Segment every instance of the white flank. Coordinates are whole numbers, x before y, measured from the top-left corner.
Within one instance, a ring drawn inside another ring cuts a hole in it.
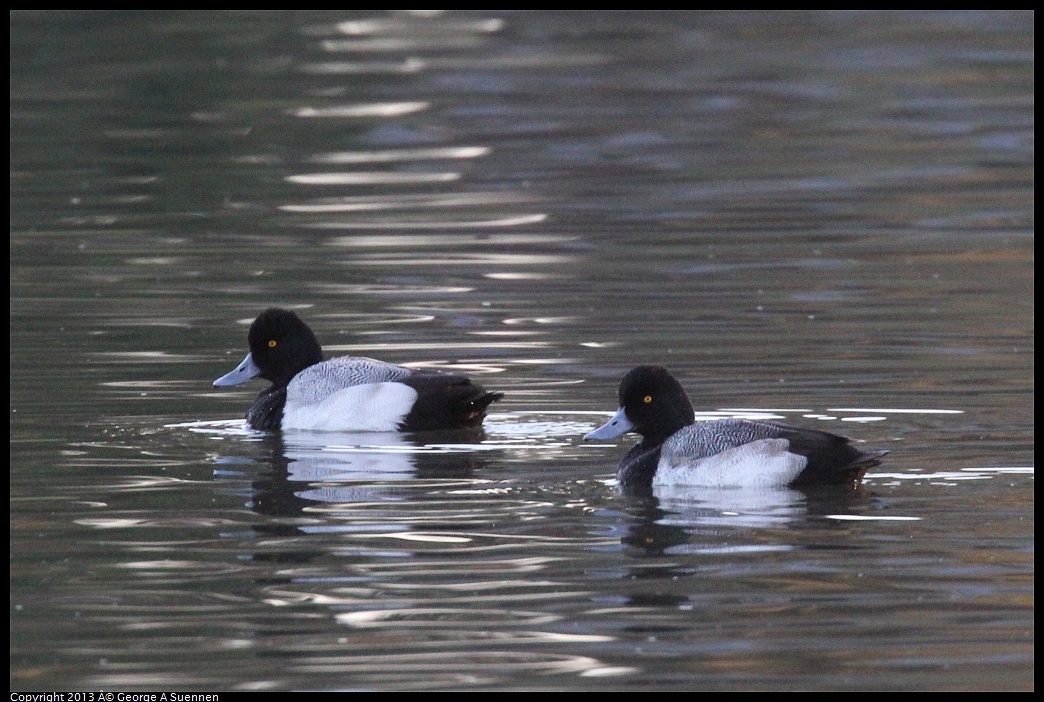
[[[281,426],[283,430],[337,431],[355,431],[372,432],[397,431],[399,424],[411,409],[418,395],[414,389],[401,383],[390,382],[374,383],[348,387],[332,393],[318,401],[307,401],[294,379],[287,389],[287,401]]]
[[[664,442],[658,467],[653,479],[653,486],[746,487],[776,488],[788,485],[806,467],[807,459],[803,456],[788,452],[789,442],[785,439],[767,439],[754,441],[702,459],[695,459],[686,454],[685,447],[676,447],[670,439]]]

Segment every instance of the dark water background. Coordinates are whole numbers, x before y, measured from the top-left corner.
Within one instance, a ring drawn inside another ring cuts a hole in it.
[[[604,690],[824,689],[1032,689],[1034,656],[1033,362],[1034,16],[1031,12],[15,12],[11,14],[11,688],[20,690],[549,689]],[[764,414],[849,435],[892,453],[856,493],[622,494],[611,478],[628,441],[585,446],[578,439],[616,409],[616,386],[627,368],[652,361],[672,368],[701,410]],[[313,326],[328,352],[465,371],[505,394],[480,435],[258,435],[238,421],[261,383],[218,392],[209,383],[243,358],[247,322],[268,305],[293,307]]]

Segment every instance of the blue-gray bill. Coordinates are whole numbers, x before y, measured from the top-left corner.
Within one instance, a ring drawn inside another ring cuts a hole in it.
[[[244,360],[233,370],[217,379],[213,383],[213,387],[233,386],[247,381],[257,376],[261,373],[261,369],[254,363],[251,353],[248,353]]]
[[[634,425],[626,416],[625,410],[622,406],[611,419],[607,423],[585,435],[583,440],[601,440],[614,438],[634,429]]]

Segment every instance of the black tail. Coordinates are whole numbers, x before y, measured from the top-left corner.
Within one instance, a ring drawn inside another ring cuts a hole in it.
[[[846,463],[839,464],[829,461],[823,461],[821,456],[811,455],[809,464],[791,485],[797,487],[808,485],[841,484],[858,483],[869,469],[878,465],[882,462],[882,458],[890,452],[883,450],[863,453],[859,451],[846,442],[844,448],[851,453],[850,460]]]
[[[465,426],[478,426],[483,420],[489,405],[503,398],[504,393],[500,392],[483,392],[481,395],[465,403],[464,410],[464,416]]]
[[[418,391],[418,397],[411,411],[404,419],[401,426],[402,431],[428,431],[481,426],[488,405],[503,398],[503,392],[488,392],[465,377],[446,374],[434,374],[430,376],[420,376],[403,381]]]

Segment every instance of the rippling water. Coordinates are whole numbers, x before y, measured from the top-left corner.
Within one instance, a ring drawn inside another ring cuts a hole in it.
[[[16,690],[559,689],[593,690],[786,689],[1033,689],[1033,13],[1023,12],[16,12],[11,15],[11,687]],[[612,474],[629,441],[585,445],[578,439],[616,409],[619,378],[637,363],[665,363],[690,391],[700,417],[764,416],[835,431],[892,452],[857,491],[621,491]],[[332,355],[366,355],[414,367],[460,369],[505,394],[480,431],[439,434],[256,434],[240,419],[261,384],[216,391],[209,383],[242,359],[248,322],[271,304],[297,309]]]

